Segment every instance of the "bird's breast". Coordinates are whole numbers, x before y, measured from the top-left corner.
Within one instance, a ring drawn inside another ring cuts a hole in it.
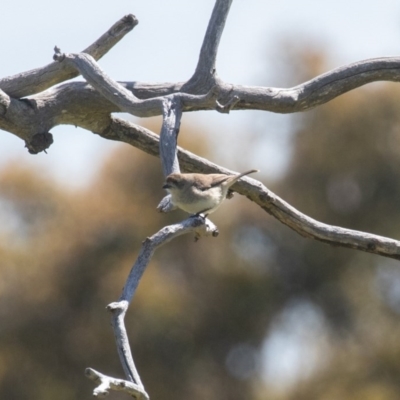
[[[224,199],[224,194],[220,187],[215,187],[202,191],[193,186],[189,189],[191,190],[173,192],[171,191],[172,202],[177,206],[183,210],[189,213],[195,214],[204,211],[213,209],[214,210],[219,206]]]

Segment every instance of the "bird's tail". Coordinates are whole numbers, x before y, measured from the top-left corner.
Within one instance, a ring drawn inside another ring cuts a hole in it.
[[[260,171],[256,169],[252,169],[252,170],[247,171],[231,177],[230,178],[228,181],[230,186],[232,185],[242,177],[249,174],[258,172]]]

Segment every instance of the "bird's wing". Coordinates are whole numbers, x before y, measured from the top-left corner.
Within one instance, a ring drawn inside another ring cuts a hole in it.
[[[229,176],[222,174],[210,174],[206,176],[205,180],[203,176],[202,180],[194,179],[194,187],[197,189],[201,191],[205,191],[210,189],[221,184],[222,182],[226,181],[229,177]]]

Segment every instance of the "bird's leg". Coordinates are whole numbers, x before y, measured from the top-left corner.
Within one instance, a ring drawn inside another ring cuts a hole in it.
[[[209,214],[204,214],[203,215],[204,211],[202,211],[195,214],[193,214],[189,217],[195,218],[193,217],[199,217],[203,219],[203,221],[205,221],[208,215]]]

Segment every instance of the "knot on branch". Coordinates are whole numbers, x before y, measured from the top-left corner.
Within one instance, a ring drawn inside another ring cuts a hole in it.
[[[270,203],[274,201],[274,195],[271,193],[273,192],[265,191],[258,195],[258,196],[261,203]]]
[[[240,100],[239,96],[235,95],[231,98],[230,98],[228,102],[224,105],[217,101],[216,104],[216,110],[221,113],[226,113],[228,114],[236,105]]]
[[[139,23],[138,19],[132,14],[127,14],[122,18],[122,22],[127,23],[130,27],[132,29]],[[112,31],[111,34],[113,33]]]
[[[9,106],[10,106],[11,100],[9,96],[3,91],[0,88],[0,115],[5,115]]]
[[[55,52],[53,56],[53,60],[55,61],[62,62],[65,58],[65,54],[61,52],[61,51],[59,47],[55,46],[54,48],[54,52]]]
[[[211,221],[207,218],[205,218],[202,216],[193,216],[189,218],[193,221],[192,222],[194,228],[195,236],[195,241],[197,241],[203,236],[209,236],[216,237],[219,235],[219,231],[217,226]]]
[[[46,151],[46,149],[50,147],[50,146],[53,142],[53,135],[49,132],[46,132],[42,133],[37,133],[33,136],[31,138],[29,142],[27,141],[25,142],[25,146],[28,150],[30,154],[37,154],[43,151],[47,152]]]
[[[110,390],[118,391],[122,391],[133,397],[138,400],[149,400],[149,396],[141,385],[138,385],[132,382],[110,377],[103,374],[91,368],[87,368],[85,371],[85,375],[94,382],[99,385],[93,390],[93,397],[104,397],[108,395]]]
[[[117,301],[119,302],[114,302],[109,304],[106,308],[108,312],[114,313],[118,312],[119,313],[124,313],[128,309],[129,303],[126,301]]]
[[[227,194],[226,197],[228,199],[232,199],[234,196],[234,191],[230,189],[229,189]]]

